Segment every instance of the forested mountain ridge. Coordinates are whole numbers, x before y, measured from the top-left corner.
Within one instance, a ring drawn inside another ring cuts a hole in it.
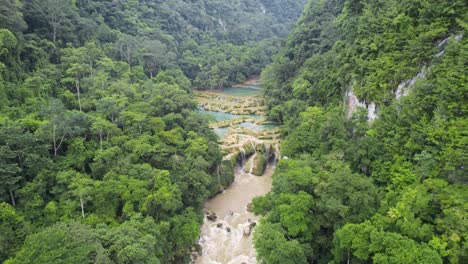
[[[254,201],[254,211],[265,216],[254,236],[258,257],[268,263],[468,263],[468,223],[467,219],[468,197],[466,162],[468,157],[467,110],[468,7],[465,1],[310,0],[298,25],[289,37],[286,46],[262,74],[266,88],[271,117],[283,123],[282,154],[288,157],[280,162],[273,178],[273,192]],[[351,102],[350,94],[356,94],[363,104],[349,117],[348,112]],[[368,119],[371,102],[376,104],[376,119]]]
[[[6,2],[2,24],[11,25],[9,29],[15,32],[24,32],[29,43],[43,39],[38,45],[49,52],[57,52],[51,47],[80,46],[90,41],[98,41],[112,52],[111,57],[127,62],[131,66],[142,66],[146,75],[152,78],[158,71],[178,66],[193,81],[194,86],[200,89],[216,88],[245,80],[250,75],[259,74],[261,70],[270,60],[280,43],[280,38],[285,37],[301,13],[305,0],[257,1],[240,0],[232,1],[208,1],[203,0],[193,1],[129,1],[125,0],[111,1],[68,1],[50,0],[45,1],[29,0],[23,1],[3,0]],[[24,51],[22,55],[28,60],[28,67],[34,67],[38,61],[45,58],[38,58]],[[21,4],[25,23],[19,13],[15,13],[15,9],[19,10]],[[51,54],[53,60],[58,61],[61,54]]]
[[[207,120],[195,112],[198,108],[191,95],[191,88],[216,88],[258,73],[276,51],[280,41],[301,11],[300,1],[162,1],[0,0],[0,263],[186,263],[200,232],[201,208],[205,200],[233,180],[233,164],[222,162],[216,135],[208,128]]]

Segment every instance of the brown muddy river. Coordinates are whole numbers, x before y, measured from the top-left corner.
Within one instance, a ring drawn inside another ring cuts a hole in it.
[[[250,223],[259,219],[252,213],[247,211],[247,205],[251,202],[254,197],[263,195],[267,193],[271,190],[272,182],[272,175],[275,168],[274,164],[269,164],[263,176],[259,177],[251,174],[243,172],[239,165],[235,170],[235,179],[233,183],[227,190],[208,201],[205,206],[206,211],[214,212],[218,217],[218,220],[214,222],[205,218],[202,230],[201,238],[199,242],[203,248],[203,254],[196,261],[197,264],[251,264],[256,263],[256,255],[252,241],[252,235],[249,236],[245,234],[249,228]],[[223,225],[218,227],[221,223]]]

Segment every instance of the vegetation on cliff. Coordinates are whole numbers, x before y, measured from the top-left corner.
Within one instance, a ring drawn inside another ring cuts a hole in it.
[[[464,263],[468,260],[468,222],[465,214],[468,207],[466,162],[468,150],[467,141],[467,71],[468,44],[467,35],[468,8],[465,1],[443,1],[311,0],[297,27],[289,37],[287,46],[262,75],[267,89],[270,117],[284,123],[282,151],[289,159],[281,161],[274,176],[272,193],[254,201],[254,211],[265,216],[255,235],[255,242],[259,257],[269,263]],[[347,96],[352,91],[365,103],[349,119]],[[368,111],[375,111],[370,106],[373,101],[377,106],[377,120],[368,120]]]

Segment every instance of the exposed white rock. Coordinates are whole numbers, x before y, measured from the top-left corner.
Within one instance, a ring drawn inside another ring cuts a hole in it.
[[[411,87],[414,86],[418,79],[423,79],[426,77],[426,73],[427,69],[426,66],[423,66],[420,71],[416,76],[411,79],[410,79],[399,84],[399,85],[395,93],[395,97],[398,101],[401,97],[406,96],[407,96]]]
[[[360,101],[358,97],[357,97],[351,89],[347,93],[346,97],[347,101],[347,118],[350,119],[355,111],[360,107],[364,108],[368,110],[368,121],[370,122],[377,118],[378,117],[377,112],[377,107],[375,103],[373,102],[367,103],[364,101]]]

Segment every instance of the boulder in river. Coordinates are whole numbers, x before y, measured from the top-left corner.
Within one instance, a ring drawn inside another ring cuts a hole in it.
[[[191,255],[191,260],[193,264],[198,258],[199,256],[200,255],[196,252],[192,252]]]
[[[217,226],[218,228],[222,228],[223,226],[223,224],[222,223],[218,223]]]
[[[254,204],[250,203],[248,204],[247,204],[246,208],[248,212],[253,212],[253,205]]]
[[[259,153],[259,154],[256,155],[255,154],[253,163],[254,167],[251,173],[257,176],[261,176],[264,174],[266,167],[267,163],[267,159],[263,156],[265,155]]]
[[[195,262],[202,254],[203,249],[202,246],[198,243],[196,243],[191,249],[191,257],[192,263],[196,263]]]
[[[231,232],[231,228],[230,227],[226,227],[226,230],[228,233]]]
[[[250,224],[244,228],[243,234],[247,237],[250,236],[253,230],[257,223],[255,222],[250,222]]]
[[[217,216],[214,212],[207,212],[206,215],[207,215],[207,219],[214,222],[215,221],[216,221],[218,217]]]

